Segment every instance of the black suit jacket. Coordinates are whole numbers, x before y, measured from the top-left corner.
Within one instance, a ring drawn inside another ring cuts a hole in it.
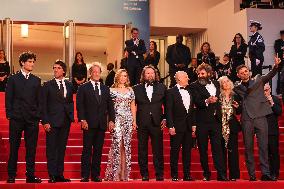
[[[250,59],[259,59],[260,61],[264,61],[264,56],[263,54],[265,50],[265,46],[263,38],[257,31],[254,35],[252,35],[248,43],[249,49],[249,55]]]
[[[215,54],[213,52],[209,52],[205,57],[202,52],[199,52],[197,55],[197,64],[199,65],[203,63],[203,62],[208,64],[212,66],[213,70],[217,69],[216,68],[216,61]]]
[[[278,135],[279,133],[278,121],[278,117],[282,114],[282,108],[281,103],[278,97],[272,95],[272,97],[274,104],[271,108],[272,108],[273,113],[266,116],[268,123],[268,134],[271,135]]]
[[[205,124],[211,123],[215,123],[216,121],[220,123],[221,123],[221,118],[220,111],[218,111],[219,107],[219,103],[210,104],[206,105],[205,100],[209,98],[211,96],[210,95],[205,86],[200,84],[198,80],[190,85],[191,90],[194,98],[194,103],[196,107],[196,118],[197,126],[198,128],[198,124],[207,123]],[[215,81],[212,81],[216,88],[216,97],[219,97],[220,93],[220,91],[219,82]]]
[[[111,70],[107,76],[105,81],[105,85],[109,87],[110,87],[114,84],[114,80],[115,74],[114,70]]]
[[[133,87],[133,88],[135,95],[135,101],[137,105],[137,122],[138,126],[144,125],[148,125],[151,120],[151,115],[149,114],[152,114],[153,121],[155,125],[156,126],[160,126],[160,124],[163,118],[164,118],[162,106],[164,105],[165,100],[166,86],[163,84],[159,83],[155,83],[153,86],[153,92],[151,101],[148,99],[146,91],[145,84],[143,83],[144,84],[139,84]]]
[[[182,97],[177,86],[175,86],[172,88],[167,90],[166,99],[166,111],[167,127],[170,128],[175,128],[176,132],[183,132],[187,130],[190,131],[192,130],[192,126],[196,126],[194,103],[193,97],[190,90],[188,89],[191,98],[190,99],[190,106],[188,114],[187,112],[182,101]]]
[[[69,81],[65,80],[66,90],[67,90],[66,97],[65,99],[60,93],[60,91],[55,79],[52,79],[52,80],[45,82],[42,88],[41,93],[41,103],[42,115],[41,120],[42,118],[42,124],[47,124],[47,123],[51,125],[51,127],[60,127],[64,126],[64,117],[67,116],[72,123],[74,120],[74,111],[73,94],[72,85]]]
[[[139,42],[138,46],[134,44],[133,38],[125,41],[126,49],[129,54],[127,60],[127,67],[130,66],[132,66],[132,64],[136,64],[138,60],[140,64],[140,66],[144,67],[144,59],[143,54],[147,53],[146,52],[146,48],[144,40],[140,39]],[[136,57],[132,52],[133,51],[134,51],[138,57],[138,59]]]
[[[179,69],[175,67],[175,64],[183,64],[185,65],[184,69],[186,69],[190,63],[191,61],[191,55],[189,47],[185,46],[187,45],[179,44],[175,44],[168,46],[166,56],[166,60],[169,65],[169,69],[171,70],[169,71]]]
[[[107,126],[107,116],[109,116],[109,120],[114,122],[114,109],[112,100],[110,96],[110,92],[109,88],[101,83],[100,86],[101,93],[100,97],[101,99],[99,102],[96,98],[94,88],[91,82],[91,81],[88,82],[80,86],[77,93],[77,98],[76,103],[77,107],[78,119],[79,121],[84,120],[86,120],[89,126],[89,128],[99,128],[103,130],[106,130]]]
[[[5,97],[6,117],[9,119],[23,119],[29,122],[39,121],[40,117],[40,104],[39,99],[41,84],[41,79],[34,75],[30,74],[27,80],[22,73],[19,72],[9,77],[6,89]]]

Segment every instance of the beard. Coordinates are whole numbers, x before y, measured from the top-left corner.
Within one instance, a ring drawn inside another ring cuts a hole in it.
[[[207,77],[200,77],[199,76],[198,81],[201,85],[208,85],[206,84],[210,83],[209,78]]]

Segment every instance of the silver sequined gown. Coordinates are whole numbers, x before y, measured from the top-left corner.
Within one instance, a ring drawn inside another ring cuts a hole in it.
[[[108,161],[106,170],[105,175],[105,180],[112,181],[119,181],[120,165],[121,165],[120,160],[121,159],[120,154],[120,148],[122,143],[124,144],[125,152],[126,165],[125,174],[125,178],[122,180],[128,180],[130,174],[131,168],[131,150],[132,128],[132,124],[133,120],[130,107],[130,102],[134,100],[135,98],[133,90],[131,90],[124,94],[113,90],[111,90],[110,94],[112,98],[114,103],[115,117],[115,128],[112,134],[112,142],[108,157]]]

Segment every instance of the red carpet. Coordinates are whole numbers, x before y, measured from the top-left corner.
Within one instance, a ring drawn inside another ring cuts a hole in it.
[[[48,184],[50,183],[32,184],[19,183],[13,184],[6,184],[0,181],[0,188],[3,189],[59,189],[57,188],[64,189],[76,189],[82,187],[86,188],[103,189],[146,189],[188,189],[218,189],[222,188],[231,189],[266,189],[270,188],[277,189],[284,189],[284,181],[272,182],[263,182],[259,181],[255,182],[244,181],[230,182],[219,182],[215,181],[205,182],[201,181],[189,182],[178,181],[180,182],[174,182],[167,180],[163,182],[150,181],[150,182],[135,181],[125,182],[113,182],[91,183],[93,182],[85,183],[81,183],[76,181],[69,183],[62,183]]]
[[[284,182],[270,183],[256,182],[252,183],[243,181],[224,183],[212,181],[208,183],[200,182],[181,182],[175,183],[166,181],[162,183],[152,181],[148,183],[142,183],[136,180],[141,178],[139,171],[137,153],[137,139],[136,134],[134,134],[132,144],[132,167],[131,178],[135,181],[124,183],[116,183],[115,185],[120,188],[123,187],[124,189],[133,188],[180,188],[178,187],[189,185],[190,188],[220,188],[224,184],[228,186],[228,188],[236,188],[240,189],[241,187],[250,188],[265,188],[275,186],[279,188],[284,188]],[[80,186],[78,179],[80,179],[80,161],[82,149],[82,133],[79,124],[75,122],[72,126],[69,137],[65,160],[65,177],[73,179],[77,179],[77,181],[70,184],[54,184],[48,185],[47,183],[36,185],[28,184],[24,186],[21,182],[14,184],[15,187],[36,188],[56,187],[60,186],[60,188],[75,187],[73,188]],[[0,174],[0,181],[3,181],[7,179],[7,162],[9,153],[8,128],[8,121],[5,117],[4,98],[4,93],[0,93]],[[45,134],[42,127],[40,125],[40,129],[36,160],[36,175],[44,179],[48,178],[46,165],[45,146]],[[197,149],[192,149],[192,165],[191,167],[193,179],[202,180],[202,171],[199,159],[199,154]],[[21,147],[20,146],[17,179],[25,179],[25,155],[24,140],[22,140]],[[166,129],[164,132],[164,146],[165,168],[165,178],[170,179],[169,152],[169,136]],[[244,156],[244,151],[242,135],[240,133],[239,138],[240,168],[241,170],[241,179],[249,179],[245,165]],[[284,179],[284,127],[280,127],[280,143],[281,165],[280,179]],[[101,177],[103,178],[107,160],[107,156],[111,140],[108,132],[106,136],[103,152]],[[105,183],[84,183],[84,186],[89,186],[91,187],[102,186],[98,188],[110,188],[114,184],[107,182]],[[149,154],[149,166],[150,178],[155,178],[152,157],[153,156]],[[258,154],[257,150],[255,150],[256,169],[257,177],[260,178],[260,174]],[[216,172],[213,166],[210,150],[209,148],[210,159],[209,157],[210,168],[212,172],[212,179],[216,179]],[[180,155],[179,172],[179,177],[182,178],[181,156]],[[280,126],[284,126],[284,113],[279,122]],[[4,182],[0,182],[0,189],[1,189],[11,186],[9,185],[3,185]],[[151,148],[149,148],[150,154],[151,154]]]

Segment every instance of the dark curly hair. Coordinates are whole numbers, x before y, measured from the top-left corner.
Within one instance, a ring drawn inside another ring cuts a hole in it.
[[[26,52],[24,52],[20,54],[19,59],[19,63],[20,67],[24,66],[22,64],[22,62],[27,62],[29,58],[30,59],[34,59],[35,62],[36,60],[36,54],[32,52],[28,51]]]

